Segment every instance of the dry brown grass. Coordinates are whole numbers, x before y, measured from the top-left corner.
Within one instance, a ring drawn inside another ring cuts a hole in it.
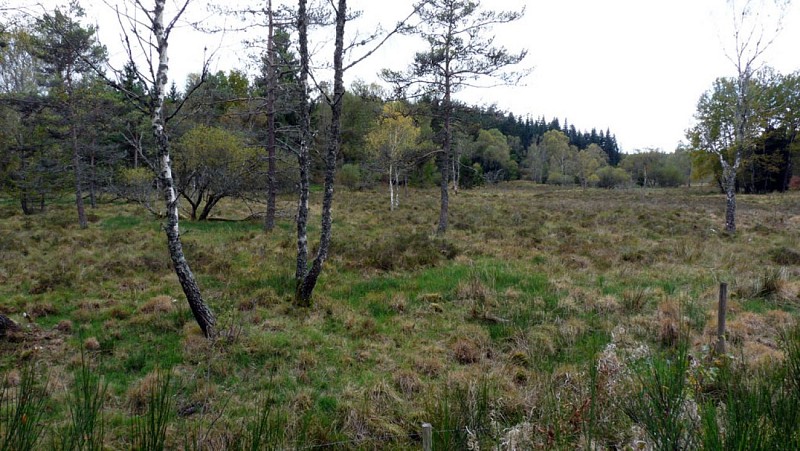
[[[481,358],[482,353],[480,348],[474,341],[464,338],[455,341],[451,347],[453,357],[458,363],[465,364],[477,363]]]
[[[93,337],[88,337],[90,338],[85,339],[83,345],[86,350],[91,351],[96,351],[100,350],[101,346],[101,345],[97,338]]]
[[[410,237],[438,252],[451,248],[433,238],[437,206],[435,190],[412,190],[397,212],[384,212],[375,192],[360,191],[336,198],[334,248],[317,289],[315,306],[307,310],[293,308],[293,225],[288,214],[271,235],[261,234],[259,223],[185,223],[188,258],[223,329],[238,330],[236,338],[207,342],[192,321],[165,252],[159,221],[142,217],[132,206],[110,205],[98,208],[99,221],[83,233],[63,219],[54,234],[14,214],[0,222],[0,235],[24,244],[25,253],[0,246],[4,261],[0,268],[0,310],[16,316],[39,305],[32,329],[57,333],[61,348],[41,346],[47,341],[28,334],[18,343],[0,343],[3,371],[26,355],[59,361],[83,344],[78,337],[95,336],[101,343],[118,393],[127,393],[134,405],[145,391],[151,360],[174,362],[184,374],[203,374],[203,385],[185,393],[192,402],[229,396],[230,404],[219,424],[236,424],[266,387],[292,417],[286,431],[302,431],[302,416],[309,415],[308,437],[351,439],[363,436],[399,436],[396,450],[415,445],[408,437],[429,414],[420,400],[455,380],[465,388],[488,377],[496,396],[498,417],[520,419],[518,423],[501,425],[543,447],[569,449],[580,445],[574,436],[557,444],[549,434],[568,434],[584,420],[588,368],[605,356],[600,378],[608,398],[627,394],[619,381],[628,355],[643,344],[657,354],[686,337],[696,355],[713,340],[718,281],[729,281],[733,290],[729,320],[731,355],[761,366],[781,357],[778,348],[782,331],[796,321],[800,290],[798,269],[790,264],[798,245],[795,222],[800,216],[800,193],[766,197],[741,196],[738,236],[720,234],[724,198],[706,188],[687,190],[577,190],[513,183],[462,192],[452,198],[452,227],[444,239],[459,252],[453,257],[417,254],[401,242],[379,245],[384,237]],[[610,403],[604,405],[599,447],[631,442],[629,430],[621,427]],[[219,205],[222,216],[249,212],[240,202]],[[72,213],[67,207],[56,207],[42,219],[55,219]],[[312,195],[312,221],[318,221],[320,195]],[[618,360],[603,352],[611,340],[619,348]],[[386,403],[379,410],[363,406],[363,399]],[[365,264],[370,249],[385,253]],[[75,334],[57,324],[73,321]],[[136,347],[156,350],[142,358]],[[119,446],[125,439],[114,437],[109,446]],[[325,407],[320,398],[338,400]]]
[[[159,295],[150,299],[141,306],[138,310],[141,313],[147,314],[160,313],[168,313],[174,311],[176,307],[177,300],[167,295]]]

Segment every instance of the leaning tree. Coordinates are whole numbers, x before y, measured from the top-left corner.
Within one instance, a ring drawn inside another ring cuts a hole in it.
[[[192,0],[181,0],[169,21],[165,21],[166,0],[155,0],[152,8],[145,6],[143,1],[135,0],[132,11],[119,11],[120,22],[128,25],[124,38],[130,62],[129,73],[133,68],[133,75],[140,89],[136,91],[126,89],[122,83],[109,80],[113,86],[120,90],[149,117],[152,134],[155,142],[157,161],[153,163],[166,206],[166,221],[165,228],[169,253],[178,278],[191,310],[204,335],[211,339],[215,334],[216,318],[203,298],[197,282],[184,255],[179,226],[178,194],[173,174],[171,155],[171,146],[168,124],[181,108],[182,102],[170,114],[165,107],[169,67],[168,48],[171,33]],[[145,70],[140,70],[135,61],[134,46],[143,49]],[[204,65],[202,76],[198,78],[197,83],[184,97],[184,102],[202,82],[207,71]]]

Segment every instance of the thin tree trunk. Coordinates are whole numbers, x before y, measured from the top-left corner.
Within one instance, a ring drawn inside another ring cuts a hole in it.
[[[452,166],[452,172],[453,190],[454,194],[458,194],[459,187],[460,169],[458,160],[460,159],[458,153],[454,153],[454,155],[451,162]]]
[[[269,231],[273,230],[275,225],[277,189],[276,170],[275,109],[275,93],[277,81],[277,74],[274,68],[274,26],[272,6],[272,0],[268,0],[267,10],[268,18],[268,38],[267,61],[268,70],[267,75],[267,97],[266,101],[267,115],[267,138],[268,172],[267,207],[264,225],[265,231]]]
[[[296,303],[301,306],[310,306],[312,294],[327,258],[332,234],[332,208],[334,193],[335,170],[341,138],[341,120],[344,91],[343,73],[344,31],[347,18],[347,0],[338,0],[338,5],[336,11],[336,32],[334,54],[334,78],[333,95],[330,106],[332,111],[329,140],[325,160],[325,174],[320,241],[317,254],[304,278],[297,288],[296,297]],[[305,4],[305,0],[300,0],[301,4]]]
[[[24,215],[29,215],[34,214],[29,204],[31,195],[28,186],[27,180],[23,178],[22,183],[23,185],[20,191],[20,201],[22,210]],[[23,151],[20,156],[21,172],[22,174],[26,174],[27,164],[27,159]]]
[[[309,75],[308,26],[308,17],[306,7],[306,0],[298,0],[298,25],[300,60],[299,84],[303,101],[300,114],[300,137],[298,157],[299,177],[299,187],[298,210],[296,221],[297,233],[296,285],[298,293],[307,273],[308,251],[308,239],[307,232],[309,193],[309,174],[310,170],[309,151],[311,129],[310,110],[311,106],[308,99],[309,89],[308,79]]]
[[[199,208],[203,195],[201,191],[196,202],[190,197],[192,196],[187,196],[184,191],[183,196],[187,201],[190,205],[190,220],[197,220],[197,212]]]
[[[723,162],[723,175],[726,198],[726,214],[725,231],[730,234],[734,234],[736,231],[736,223],[735,219],[736,215],[736,172],[727,162]]]
[[[29,204],[29,197],[28,190],[24,188],[21,192],[20,201],[22,210],[24,215],[30,215],[34,212],[30,209]]]
[[[444,111],[444,133],[445,133],[442,153],[441,170],[441,175],[440,194],[441,196],[439,220],[437,230],[437,234],[442,235],[445,233],[448,227],[448,215],[449,203],[448,186],[450,167],[451,139],[451,112],[449,79],[446,80],[445,93],[443,105]]]
[[[159,179],[166,205],[166,223],[165,227],[169,252],[175,270],[191,310],[205,337],[209,338],[214,337],[216,321],[215,316],[204,301],[195,278],[183,253],[179,227],[178,198],[173,179],[169,149],[169,142],[165,127],[163,113],[168,67],[167,51],[168,47],[167,36],[163,23],[163,13],[166,0],[156,0],[152,23],[152,31],[156,39],[159,59],[158,68],[154,85],[154,104],[151,113],[151,123],[154,137],[156,141],[160,166]]]
[[[390,163],[389,168],[388,181],[390,196],[390,211],[394,210],[395,203],[393,187],[392,166]]]
[[[88,226],[88,222],[86,217],[82,191],[82,175],[80,157],[78,144],[77,131],[73,123],[71,126],[71,133],[73,152],[73,159],[75,182],[76,203],[79,225],[81,229],[86,229]]]
[[[399,208],[400,190],[399,186],[400,188],[399,172],[398,168],[395,168],[395,208]]]
[[[208,219],[213,208],[224,196],[210,196],[207,200],[200,214],[198,219],[202,221]]]
[[[96,165],[95,156],[96,155],[92,154],[90,162],[90,178],[89,182],[90,194],[90,205],[92,209],[96,209]]]

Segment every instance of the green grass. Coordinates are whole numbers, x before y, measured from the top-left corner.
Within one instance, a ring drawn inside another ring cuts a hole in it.
[[[0,312],[22,323],[25,311],[35,324],[18,340],[0,339],[0,383],[25,361],[47,366],[53,386],[71,387],[82,349],[109,389],[103,412],[106,448],[129,448],[134,423],[142,440],[160,445],[159,418],[167,422],[163,443],[166,448],[190,449],[187,439],[202,437],[219,446],[244,448],[246,442],[281,448],[345,441],[338,449],[406,449],[419,447],[419,424],[433,422],[440,443],[463,449],[471,439],[488,449],[516,434],[521,449],[590,448],[589,435],[598,448],[633,444],[632,420],[616,402],[646,385],[628,372],[597,363],[618,361],[630,367],[641,345],[662,356],[674,352],[661,336],[673,326],[687,335],[692,357],[704,363],[715,325],[716,286],[721,279],[731,282],[731,352],[739,366],[756,375],[771,367],[764,358],[783,355],[780,333],[797,318],[800,289],[792,262],[798,247],[794,222],[800,215],[798,192],[768,198],[740,195],[739,235],[730,238],[718,233],[725,202],[721,196],[698,190],[613,191],[565,189],[514,183],[462,192],[452,198],[451,229],[443,239],[433,234],[437,216],[437,190],[412,190],[394,213],[386,210],[384,192],[350,192],[336,197],[333,248],[309,309],[293,308],[295,239],[290,215],[283,216],[272,233],[265,234],[259,221],[236,220],[250,211],[234,200],[219,206],[220,221],[180,221],[185,251],[205,298],[218,317],[222,337],[211,344],[203,339],[186,305],[167,255],[162,221],[129,204],[100,204],[87,231],[77,229],[70,201],[57,202],[41,215],[22,217],[13,200],[0,199]],[[165,418],[157,411],[133,411],[131,403],[160,393],[150,381],[159,370],[170,368],[175,386]],[[68,425],[67,390],[50,391],[42,444]],[[311,248],[317,239],[320,192],[312,193]],[[178,409],[196,405],[196,413],[176,419]],[[707,391],[720,387],[707,381]]]

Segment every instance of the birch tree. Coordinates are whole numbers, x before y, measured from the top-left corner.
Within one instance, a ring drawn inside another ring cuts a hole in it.
[[[599,180],[596,174],[597,170],[608,164],[608,156],[599,145],[592,143],[585,149],[579,151],[577,160],[578,176],[581,185],[584,189],[591,185],[595,185]]]
[[[327,259],[332,237],[332,211],[337,160],[341,147],[341,123],[345,91],[343,78],[345,72],[371,55],[406,24],[408,18],[401,20],[395,28],[387,33],[383,33],[379,30],[368,36],[356,36],[350,44],[345,45],[345,24],[358,15],[348,11],[347,0],[330,1],[333,11],[335,32],[332,62],[333,76],[332,91],[328,90],[317,84],[323,102],[330,110],[330,122],[323,156],[324,164],[324,181],[320,238],[315,257],[309,266],[308,234],[307,230],[309,206],[310,166],[310,149],[313,137],[311,130],[311,104],[309,99],[311,74],[308,32],[311,14],[308,9],[307,0],[298,0],[297,22],[300,59],[299,82],[303,104],[300,114],[299,144],[297,154],[300,176],[297,221],[297,236],[296,285],[295,304],[302,307],[310,307],[312,294]],[[345,53],[369,44],[374,45],[345,64]]]
[[[726,197],[725,231],[732,234],[736,232],[736,176],[746,149],[750,142],[755,101],[755,94],[751,89],[754,75],[762,65],[763,56],[775,40],[781,29],[784,15],[790,0],[728,0],[732,22],[732,46],[725,50],[726,55],[733,65],[736,72],[734,82],[733,139],[732,147],[714,147],[707,141],[707,150],[718,156],[722,169],[722,182]]]
[[[134,59],[133,45],[145,51],[146,71],[136,69],[136,76],[144,90],[141,95],[128,91],[119,83],[111,83],[117,88],[122,90],[148,114],[156,149],[156,160],[153,164],[153,169],[157,171],[159,184],[161,188],[166,208],[166,220],[165,229],[169,253],[176,273],[193,315],[205,337],[211,338],[215,336],[216,317],[204,300],[194,275],[184,255],[179,225],[178,194],[174,178],[170,151],[171,147],[168,125],[175,113],[169,114],[165,108],[165,103],[169,70],[169,40],[171,33],[189,5],[191,0],[184,0],[177,4],[177,8],[168,21],[165,20],[166,0],[154,0],[152,8],[145,6],[143,0],[135,0],[135,12],[126,11],[120,12],[121,22],[127,22],[131,29],[126,31],[125,39],[131,61]],[[186,97],[191,96],[191,88]],[[203,74],[207,73],[204,67]]]
[[[420,129],[415,125],[412,117],[403,114],[401,105],[395,102],[385,104],[383,115],[377,122],[376,126],[366,137],[367,146],[372,151],[378,168],[387,175],[390,198],[390,210],[393,210],[399,206],[399,193],[395,193],[395,186],[399,186],[400,176],[406,170],[406,166],[414,160],[413,153],[420,135]]]

